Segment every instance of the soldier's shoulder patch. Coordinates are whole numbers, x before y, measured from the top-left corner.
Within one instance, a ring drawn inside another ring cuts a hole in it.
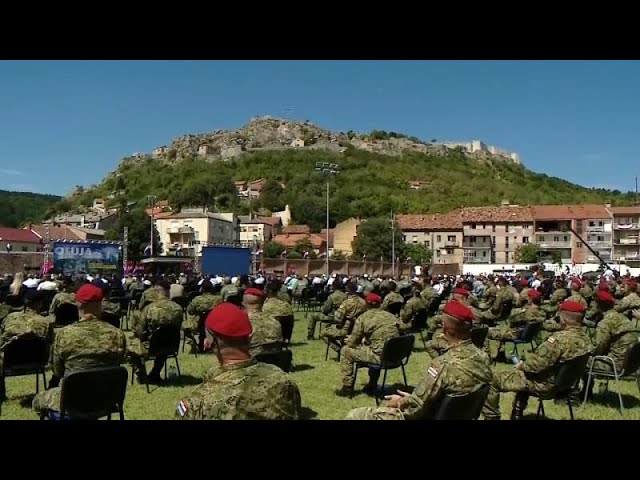
[[[549,337],[547,340],[548,342],[553,344],[556,340],[553,336]]]
[[[431,365],[427,371],[428,374],[435,378],[438,376],[439,372],[439,371],[436,367],[432,366]]]
[[[179,402],[177,410],[179,415],[183,418],[185,416],[189,408],[189,404],[188,401],[183,399]]]

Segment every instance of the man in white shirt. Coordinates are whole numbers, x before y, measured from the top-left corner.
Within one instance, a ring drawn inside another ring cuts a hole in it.
[[[40,281],[36,277],[35,279],[33,274],[29,274],[27,280],[24,281],[23,284],[26,288],[35,288],[39,285]]]
[[[323,283],[323,278],[325,275],[321,276],[323,277],[318,276],[316,276],[313,278],[312,285],[322,285]]]
[[[329,279],[328,278],[327,285],[330,287],[332,285],[335,280],[337,275],[334,272],[334,275],[333,273]]]
[[[56,282],[52,281],[50,275],[45,275],[42,281],[38,284],[37,289],[39,291],[43,290],[52,291],[56,291],[58,288]]]

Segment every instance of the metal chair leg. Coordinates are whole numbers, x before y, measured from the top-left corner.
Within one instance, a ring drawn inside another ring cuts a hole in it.
[[[536,415],[536,419],[540,419],[539,418],[541,414],[543,418],[545,418],[545,414],[544,410],[543,401],[540,397],[539,399],[539,403],[538,408]]]
[[[570,394],[569,395],[567,398],[567,402],[569,410],[571,420],[575,420],[572,406]]]
[[[47,388],[46,370],[44,367],[42,371],[43,380],[43,384],[45,391]]]
[[[181,376],[179,364],[178,359],[178,355],[176,354],[174,358],[175,359],[177,374],[178,372],[178,376]]]
[[[39,393],[39,378],[40,376],[38,371],[36,374],[36,393]]]
[[[403,373],[404,386],[407,387],[408,387],[408,383],[406,374],[405,367],[404,365],[401,365],[402,375]]]
[[[593,373],[593,368],[595,363],[592,359],[591,364],[589,370],[587,379],[587,383],[585,387],[585,393],[582,405],[585,405],[587,398],[590,386],[593,381],[592,377]]]
[[[624,407],[621,392],[619,380],[619,376],[614,362],[613,366],[613,370],[615,378],[616,386],[617,393],[620,405],[620,411],[621,415],[624,415]]]
[[[325,354],[325,361],[329,360],[328,359],[329,350],[330,346],[330,342],[328,338],[326,339],[327,343],[327,346]]]

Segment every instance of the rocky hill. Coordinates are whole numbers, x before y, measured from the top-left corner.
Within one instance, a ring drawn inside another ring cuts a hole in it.
[[[266,150],[278,150],[297,149],[312,150],[317,149],[341,152],[348,146],[374,153],[395,156],[410,152],[438,155],[445,154],[451,150],[458,150],[470,158],[502,160],[513,162],[506,152],[500,152],[493,147],[480,148],[480,142],[476,142],[477,148],[470,143],[466,144],[435,142],[427,142],[400,133],[377,130],[364,134],[353,132],[333,132],[319,127],[308,121],[303,122],[291,120],[273,118],[268,116],[255,118],[238,130],[215,130],[206,134],[191,134],[178,137],[169,145],[158,147],[150,154],[136,154],[123,160],[124,165],[136,164],[150,157],[158,158],[168,163],[176,163],[196,156],[208,161],[229,160],[245,153]]]

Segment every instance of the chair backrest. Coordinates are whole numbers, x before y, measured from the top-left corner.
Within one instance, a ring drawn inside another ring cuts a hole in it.
[[[486,384],[467,394],[455,396],[444,394],[435,402],[433,407],[429,409],[422,419],[425,420],[475,420],[479,418],[484,404],[490,389],[490,385]]]
[[[120,316],[116,314],[109,312],[107,312],[103,311],[101,315],[101,320],[105,321],[106,322],[117,328],[120,328]]]
[[[165,354],[170,355],[177,354],[180,346],[180,326],[175,326],[165,325],[167,326],[162,326],[152,332],[149,341],[149,355],[154,356],[160,354]]]
[[[483,348],[485,340],[487,336],[489,329],[487,326],[482,326],[480,327],[473,327],[471,330],[471,339],[473,344],[478,348]]]
[[[387,308],[387,311],[393,315],[398,316],[401,312],[404,305],[403,303],[399,302],[396,302],[389,304]]]
[[[556,372],[553,390],[556,394],[561,394],[571,390],[578,380],[582,378],[589,359],[589,355],[583,355],[585,356],[577,357],[562,364]]]
[[[428,312],[425,308],[421,310],[418,310],[412,320],[412,328],[416,330],[421,330],[427,327],[428,317]]]
[[[381,364],[383,367],[394,367],[402,365],[406,365],[413,349],[415,338],[413,335],[402,335],[388,338],[385,342],[381,356]]]
[[[79,319],[79,314],[77,306],[75,304],[67,303],[63,303],[56,307],[55,314],[55,324],[58,326],[64,326],[69,325],[78,321]]]
[[[121,366],[82,370],[68,374],[61,380],[61,398],[60,402],[61,410],[60,418],[64,418],[64,414],[88,415],[99,418],[115,411],[122,409],[126,394],[128,374],[127,369]]]
[[[6,296],[5,300],[5,304],[11,307],[16,308],[22,307],[24,306],[23,297],[20,295],[12,295],[10,294]]]
[[[47,341],[34,335],[27,335],[14,340],[4,346],[4,354],[3,369],[7,371],[25,369],[32,369],[40,366],[44,367],[48,361],[48,348]]]
[[[289,350],[282,350],[278,351],[273,351],[256,354],[254,357],[258,362],[266,363],[278,366],[281,369],[285,372],[291,372],[292,356],[292,352]]]
[[[638,340],[628,348],[623,361],[623,374],[628,375],[635,373],[640,367],[640,342]]]
[[[537,335],[538,335],[542,328],[542,322],[529,322],[524,328],[521,332],[518,339],[519,341],[528,343],[533,341]]]
[[[189,299],[187,297],[182,296],[178,297],[175,297],[171,300],[181,306],[184,309],[182,310],[186,309],[189,303]]]
[[[506,300],[508,301],[503,302],[501,306],[500,311],[498,314],[498,318],[503,319],[504,319],[508,318],[513,308],[513,303],[515,303],[511,300]]]
[[[46,291],[42,292],[42,297],[41,312],[48,312],[53,299],[58,292],[56,291],[58,290],[44,290]]]
[[[277,317],[275,318],[281,323],[283,339],[285,343],[290,343],[292,335],[294,326],[294,315],[287,315],[289,316]]]

